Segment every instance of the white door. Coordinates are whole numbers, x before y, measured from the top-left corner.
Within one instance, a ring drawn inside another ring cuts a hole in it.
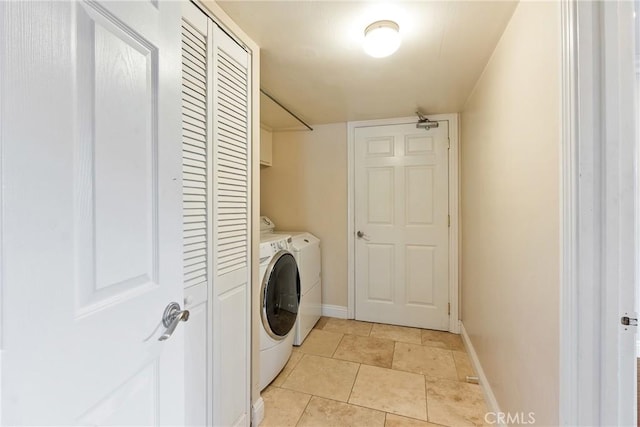
[[[245,50],[220,28],[214,24],[213,29],[212,57],[213,127],[213,166],[212,235],[216,245],[213,254],[212,324],[213,330],[213,362],[214,388],[214,425],[237,426],[250,425],[250,373],[251,337],[250,330],[251,308],[250,276],[251,208],[249,199],[251,178],[250,127],[250,56]]]
[[[249,166],[249,54],[192,3],[184,2],[183,7],[182,37],[183,87],[182,93],[184,194],[184,283],[188,306],[193,309],[196,321],[187,325],[187,363],[186,367],[187,425],[249,425],[250,391],[250,282],[249,255],[250,245]]]
[[[355,228],[356,232],[355,255],[355,318],[361,320],[442,330],[448,330],[448,310],[448,122],[441,121],[439,127],[428,130],[417,129],[415,124],[407,124],[361,127],[355,129]]]
[[[185,0],[182,4],[182,85],[183,180],[183,201],[184,229],[183,233],[185,305],[192,315],[185,327],[185,426],[212,426],[212,394],[213,390],[211,354],[211,307],[209,293],[211,286],[211,261],[210,212],[211,188],[209,172],[212,159],[211,140],[210,100],[211,96],[208,60],[210,56],[210,35],[212,23],[205,14],[192,3]]]
[[[611,2],[602,7],[603,60],[604,68],[602,85],[605,135],[598,153],[603,165],[603,240],[605,257],[603,270],[604,288],[602,305],[605,313],[600,342],[603,354],[602,390],[608,391],[602,394],[604,404],[603,419],[607,423],[618,425],[637,425],[637,361],[636,348],[637,326],[632,326],[638,319],[635,293],[638,282],[638,201],[639,197],[637,165],[639,152],[637,94],[639,83],[640,46],[635,46],[634,39],[638,40],[638,22],[640,18],[636,14],[637,2]],[[630,325],[625,325],[625,318],[629,318]]]
[[[2,425],[181,425],[184,417],[183,330],[181,324],[167,341],[158,341],[166,329],[161,322],[164,309],[172,301],[182,303],[182,203],[180,123],[180,7],[178,2],[4,2],[0,3],[0,81],[1,194],[2,378]]]

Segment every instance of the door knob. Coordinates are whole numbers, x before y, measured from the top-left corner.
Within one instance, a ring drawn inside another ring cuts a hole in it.
[[[166,340],[171,337],[177,326],[181,321],[187,322],[190,314],[188,310],[180,310],[180,305],[176,302],[171,302],[165,309],[162,319],[163,325],[167,328],[165,332],[158,340],[162,341]]]

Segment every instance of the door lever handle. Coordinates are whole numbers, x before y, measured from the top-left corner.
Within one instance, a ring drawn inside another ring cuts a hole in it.
[[[357,235],[358,238],[363,239],[367,241],[371,240],[370,239],[369,236],[365,234],[365,233],[361,231],[357,231],[356,235]]]
[[[187,322],[190,314],[188,310],[180,310],[180,305],[175,302],[171,302],[165,309],[162,320],[163,325],[167,328],[163,335],[157,340],[164,341],[171,337],[177,326],[181,321]]]

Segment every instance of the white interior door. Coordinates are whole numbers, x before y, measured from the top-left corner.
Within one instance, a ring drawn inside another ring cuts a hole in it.
[[[636,2],[611,2],[602,6],[603,72],[604,138],[597,155],[601,157],[604,170],[602,184],[604,264],[603,272],[604,288],[602,305],[605,315],[599,342],[603,353],[602,389],[608,392],[602,394],[604,406],[603,422],[618,425],[637,425],[637,356],[635,351],[637,332],[637,312],[635,292],[638,281],[638,176],[637,172],[639,143],[638,138],[638,115],[636,95],[637,74],[640,66],[640,49],[633,43],[638,36],[638,17],[635,10]],[[625,316],[631,325],[623,325]]]
[[[171,301],[182,302],[182,211],[180,123],[180,7],[178,2],[98,2],[4,2],[0,3],[1,119],[0,123],[2,198],[1,236],[2,258],[1,400],[3,425],[181,425],[184,418],[183,355],[183,333],[181,325],[167,342],[157,340],[166,328],[160,323],[165,308]]]
[[[393,324],[444,330],[449,327],[448,310],[448,123],[443,121],[438,128],[427,130],[419,129],[413,124],[361,127],[355,129],[354,171],[355,185],[355,228],[356,232],[355,255],[355,319]]]

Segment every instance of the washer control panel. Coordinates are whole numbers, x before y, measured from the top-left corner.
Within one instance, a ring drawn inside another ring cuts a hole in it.
[[[292,239],[288,238],[289,239],[285,239],[278,241],[272,242],[271,244],[272,250],[273,248],[274,253],[281,250],[289,250]]]
[[[282,250],[291,250],[292,238],[288,235],[282,235],[268,234],[262,236],[262,241],[260,245],[260,262],[268,262],[268,258],[274,255],[278,252]]]

